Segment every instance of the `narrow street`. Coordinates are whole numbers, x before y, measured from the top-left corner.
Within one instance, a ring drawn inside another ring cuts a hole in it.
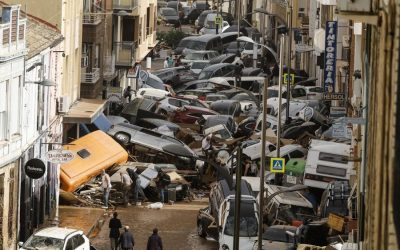
[[[147,240],[151,233],[154,227],[158,228],[163,241],[164,249],[185,250],[214,250],[218,249],[218,244],[214,241],[204,239],[197,236],[196,227],[196,217],[199,209],[204,207],[207,203],[194,202],[190,203],[184,203],[171,205],[167,205],[163,208],[158,210],[153,209],[149,209],[143,206],[138,207],[132,206],[125,208],[118,208],[118,214],[123,226],[127,225],[130,227],[135,239],[135,249],[146,249]],[[98,250],[109,250],[109,234],[108,223],[109,219],[106,220],[100,232],[91,242],[94,247]]]

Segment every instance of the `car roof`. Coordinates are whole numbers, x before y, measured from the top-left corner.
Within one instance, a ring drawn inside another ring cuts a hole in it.
[[[295,206],[313,208],[312,204],[299,192],[298,191],[294,191],[292,192],[288,192],[279,194],[274,197],[275,200],[282,204],[294,205]],[[279,191],[284,190],[285,187],[273,185],[266,185],[267,190],[268,188],[268,193],[271,194],[275,193]]]
[[[160,10],[174,10],[177,11],[173,8],[169,7],[162,7],[164,8],[160,8]],[[172,2],[167,2],[170,3]]]
[[[65,239],[69,235],[76,232],[83,234],[83,232],[79,230],[75,229],[58,227],[47,227],[49,228],[45,228],[39,231],[34,234],[36,236],[49,237],[59,239]]]
[[[208,66],[202,70],[205,71],[214,71],[214,70],[222,68],[229,65],[233,65],[229,63],[217,63],[219,64],[215,64]]]
[[[196,51],[191,51],[187,54],[198,53],[202,53],[206,54],[212,52],[217,52],[213,50],[199,50],[201,51],[194,50]]]

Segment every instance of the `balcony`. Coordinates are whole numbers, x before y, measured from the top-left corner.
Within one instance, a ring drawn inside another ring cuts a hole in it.
[[[115,65],[118,66],[126,67],[130,67],[133,65],[135,53],[135,43],[133,42],[114,42],[113,45],[113,49],[115,56]]]
[[[97,25],[101,23],[102,19],[102,14],[104,13],[84,13],[83,16],[83,24],[86,25]]]
[[[113,3],[113,9],[118,10],[132,10],[138,7],[138,0],[114,0]]]
[[[100,77],[100,69],[98,68],[93,68],[92,71],[87,73],[83,72],[81,74],[81,83],[94,84],[95,84],[99,81]]]

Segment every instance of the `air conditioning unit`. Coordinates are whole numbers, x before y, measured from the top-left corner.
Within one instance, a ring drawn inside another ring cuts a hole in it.
[[[337,8],[339,11],[346,12],[364,12],[368,13],[372,12],[372,1],[370,0],[341,0],[337,1]]]
[[[69,96],[61,96],[59,97],[58,108],[58,112],[61,113],[67,113],[69,110],[70,105],[70,101]]]
[[[88,66],[88,56],[82,56],[81,61],[81,68],[84,68]]]

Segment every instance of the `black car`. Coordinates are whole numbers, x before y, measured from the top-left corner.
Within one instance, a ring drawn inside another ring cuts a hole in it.
[[[161,8],[159,11],[159,13],[162,18],[166,23],[175,24],[179,23],[179,18],[177,10],[173,8]]]
[[[241,111],[241,106],[239,101],[233,100],[221,100],[211,103],[210,108],[210,109],[219,113],[223,115],[231,115],[235,117],[237,117],[240,115]]]
[[[234,41],[236,42],[232,42],[228,44],[225,48],[225,53],[227,53],[236,54],[238,50],[238,42]],[[246,42],[239,42],[239,52],[241,53],[244,49],[245,48]]]
[[[182,21],[183,21],[184,24],[194,24],[195,21],[199,16],[203,10],[196,8],[190,8],[189,6],[189,9],[184,7],[183,10],[185,15]]]
[[[175,88],[187,82],[192,81],[197,79],[197,75],[192,72],[189,68],[183,66],[179,66],[179,67],[168,68],[159,70],[152,72],[152,73],[160,78],[164,83],[169,85]]]
[[[207,67],[203,69],[199,75],[198,79],[200,80],[203,79],[209,79],[215,77],[225,77],[234,76],[236,66],[229,63],[218,63],[220,64],[215,64]]]

